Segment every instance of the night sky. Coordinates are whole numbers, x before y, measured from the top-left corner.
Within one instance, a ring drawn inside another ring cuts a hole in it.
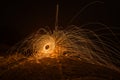
[[[120,29],[120,25],[118,15],[120,14],[118,13],[120,9],[119,2],[115,2],[108,0],[103,1],[103,0],[98,0],[98,1],[102,1],[104,2],[104,4],[98,3],[93,4],[81,12],[82,13],[70,23],[69,23],[70,21],[73,17],[77,13],[86,5],[93,1],[95,1],[97,0],[77,0],[79,1],[71,0],[67,0],[69,1],[64,0],[56,1],[53,2],[49,0],[44,0],[34,1],[36,0],[30,1],[23,1],[19,0],[15,1],[10,0],[10,1],[5,0],[2,2],[0,2],[1,8],[0,16],[1,21],[0,26],[0,45],[3,46],[11,46],[18,42],[24,38],[29,34],[33,32],[40,27],[49,26],[52,28],[54,27],[55,21],[56,4],[58,1],[59,5],[59,25],[63,26],[67,26],[73,24],[79,26],[80,26],[89,22],[100,22],[106,24],[111,27],[114,27],[119,28],[119,30],[116,30],[117,34],[118,33]]]

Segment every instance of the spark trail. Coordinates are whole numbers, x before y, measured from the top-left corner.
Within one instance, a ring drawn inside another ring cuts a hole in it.
[[[90,30],[84,29],[80,29],[80,28],[73,25],[74,26],[69,26],[69,27],[63,30],[59,29],[51,31],[51,30],[43,28],[41,28],[36,32],[31,35],[19,44],[15,46],[14,46],[12,51],[16,51],[18,53],[22,54],[38,61],[38,60],[46,57],[53,58],[57,58],[63,56],[75,58],[77,58],[82,61],[85,61],[89,63],[105,66],[110,68],[114,68],[114,64],[113,66],[111,58],[108,54],[107,51],[111,51],[110,48],[114,48],[113,49],[115,48],[111,46],[107,47],[107,45],[107,44],[102,41],[95,33]],[[114,53],[114,54],[118,54],[120,52],[116,50],[118,53]]]
[[[81,28],[74,25],[69,26],[64,29],[59,29],[57,18],[56,19],[55,29],[53,30],[52,30],[48,27],[41,28],[35,32],[30,35],[25,39],[19,43],[12,47],[10,51],[13,53],[18,53],[15,55],[21,54],[25,57],[27,57],[24,59],[31,60],[29,61],[34,60],[38,62],[39,62],[39,60],[47,57],[52,58],[58,58],[64,56],[72,58],[76,58],[80,60],[80,61],[84,61],[89,63],[98,65],[117,70],[119,70],[113,63],[113,62],[110,55],[109,57],[109,53],[106,52],[111,51],[111,48],[115,50],[116,51],[112,51],[112,54],[115,55],[117,54],[120,59],[120,57],[119,50],[117,50],[113,47],[104,43],[100,37],[94,32],[90,30]],[[56,17],[58,17],[58,9],[57,7],[57,12]],[[18,60],[20,59],[16,58],[16,61],[20,61]],[[19,55],[19,58],[23,58],[24,57],[20,57]],[[117,61],[119,61],[118,59]]]

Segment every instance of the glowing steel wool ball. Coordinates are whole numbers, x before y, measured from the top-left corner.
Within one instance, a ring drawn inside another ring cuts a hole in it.
[[[37,53],[35,56],[37,56],[39,58],[45,57],[49,57],[53,55],[54,53],[55,55],[55,49],[56,43],[55,45],[55,40],[52,36],[48,35],[42,35],[44,36],[40,37],[40,39],[39,39],[35,42],[35,46]]]
[[[53,53],[55,46],[55,41],[52,37],[48,36],[43,36],[45,37],[43,41],[40,42],[41,47],[40,52],[43,53],[47,53],[45,54],[49,53]],[[46,38],[48,39],[45,39]]]

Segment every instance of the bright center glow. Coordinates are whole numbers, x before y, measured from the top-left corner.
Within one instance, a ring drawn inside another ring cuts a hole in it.
[[[42,51],[41,52],[46,54],[50,54],[53,53],[53,52],[55,48],[55,43],[53,41],[49,41],[49,42],[45,44]]]
[[[42,36],[35,44],[37,45],[35,46],[38,52],[37,53],[36,57],[39,58],[46,57],[50,57],[55,54],[55,48],[56,44],[55,43],[55,39],[51,36],[49,35],[46,35]]]

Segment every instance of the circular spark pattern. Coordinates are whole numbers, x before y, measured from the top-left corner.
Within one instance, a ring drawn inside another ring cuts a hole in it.
[[[55,40],[49,35],[45,35],[41,37],[39,37],[41,38],[36,41],[34,46],[32,46],[36,48],[34,49],[37,51],[37,55],[36,53],[35,55],[40,58],[43,57],[50,57],[51,54],[54,53],[55,47]]]

